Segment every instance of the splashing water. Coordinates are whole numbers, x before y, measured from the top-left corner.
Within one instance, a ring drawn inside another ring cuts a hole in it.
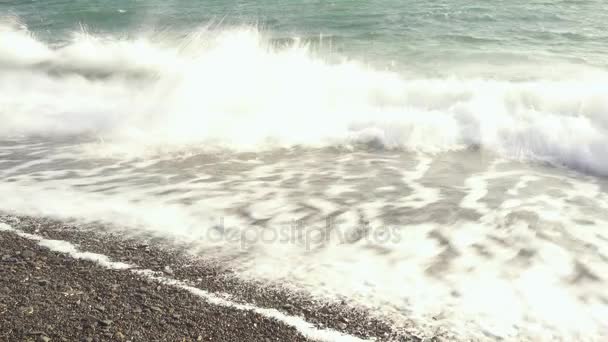
[[[440,329],[461,340],[603,340],[607,338],[608,296],[604,277],[608,255],[606,176],[608,172],[608,98],[606,92],[608,73],[602,66],[553,59],[550,63],[522,62],[450,65],[448,74],[419,71],[420,61],[391,68],[330,49],[330,40],[285,38],[253,25],[205,26],[190,30],[132,33],[72,31],[58,42],[47,39],[15,20],[3,20],[0,29],[0,211],[104,223],[107,229],[128,235],[160,237],[197,255],[222,260],[244,277],[285,284],[328,298],[347,298],[421,334],[432,337]],[[135,10],[126,4],[114,15],[127,15]]]

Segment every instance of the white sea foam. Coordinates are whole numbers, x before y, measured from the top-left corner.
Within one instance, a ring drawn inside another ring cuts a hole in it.
[[[190,245],[192,253],[211,251],[226,259],[239,275],[283,283],[322,294],[346,296],[360,303],[392,313],[431,337],[440,327],[462,339],[573,340],[605,340],[608,312],[605,281],[608,240],[606,233],[608,200],[594,179],[574,179],[530,170],[501,170],[501,164],[457,163],[434,158],[431,153],[481,147],[506,157],[548,161],[599,174],[608,175],[607,73],[598,69],[564,77],[549,75],[522,82],[499,78],[410,79],[391,71],[380,71],[352,61],[331,62],[302,45],[275,47],[257,29],[199,32],[177,41],[153,37],[125,40],[77,35],[64,47],[50,47],[25,31],[5,28],[0,33],[0,136],[92,134],[99,142],[57,150],[48,145],[7,145],[0,153],[12,156],[0,173],[8,179],[0,182],[0,209],[16,213],[103,222],[132,234],[154,235]],[[385,159],[357,152],[327,160],[308,155],[277,162],[251,162],[244,172],[239,165],[221,162],[181,171],[188,180],[177,184],[163,181],[171,176],[153,168],[158,159],[142,159],[133,170],[126,164],[111,170],[52,167],[70,160],[111,155],[147,156],[151,153],[229,148],[240,150],[265,150],[280,146],[354,145],[358,143],[417,152]],[[208,240],[220,217],[226,216],[226,235],[256,221],[255,231],[268,231],[291,219],[309,219],[308,224],[319,225],[322,217],[334,214],[338,225],[352,228],[367,220],[375,227],[396,219],[399,229],[390,241],[343,243],[332,240],[323,248],[309,250],[297,244],[262,242],[243,248],[240,241]],[[19,155],[38,149],[51,155],[45,159]],[[592,279],[572,281],[582,264]],[[152,175],[159,181],[129,182]],[[17,45],[23,48],[23,59],[13,51]],[[383,192],[372,198],[376,184]]]
[[[390,71],[379,71],[354,61],[330,62],[301,43],[280,47],[270,43],[259,30],[248,28],[220,31],[199,31],[180,39],[161,36],[124,40],[77,33],[67,45],[52,47],[38,40],[27,31],[0,25],[0,121],[0,135],[29,134],[55,135],[91,133],[103,143],[88,146],[88,153],[140,155],[144,153],[201,148],[226,147],[252,150],[294,145],[319,146],[370,143],[386,147],[435,152],[480,146],[510,157],[540,159],[599,174],[608,174],[608,165],[603,157],[608,153],[608,98],[606,94],[607,72],[580,66],[581,74],[559,78],[552,74],[525,82],[470,77],[447,79],[409,79]]]
[[[66,241],[60,240],[55,240],[43,239],[39,241],[39,245],[54,251],[67,254],[74,258],[92,261],[97,263],[104,267],[112,269],[128,269],[132,267],[131,265],[120,262],[111,261],[109,257],[98,253],[86,252],[79,251],[74,245]]]
[[[293,197],[300,188],[292,189],[280,185],[294,175],[285,163],[265,164],[190,188],[193,193],[202,193],[204,198],[192,204],[174,203],[171,195],[160,197],[152,194],[171,187],[150,185],[143,191],[125,181],[120,192],[87,192],[69,185],[96,181],[95,176],[62,180],[0,182],[0,193],[10,195],[0,197],[0,209],[25,214],[107,223],[131,236],[157,236],[190,248],[186,250],[193,253],[213,252],[213,256],[225,260],[234,271],[242,277],[279,283],[330,298],[345,296],[357,304],[368,306],[409,327],[420,336],[432,336],[439,328],[449,332],[457,339],[492,340],[492,336],[521,340],[578,340],[601,341],[605,336],[608,313],[604,274],[608,271],[604,261],[608,254],[608,237],[603,228],[608,222],[608,198],[595,182],[522,170],[503,170],[504,162],[491,163],[489,168],[472,173],[462,180],[463,187],[446,187],[431,181],[433,170],[428,159],[422,156],[402,172],[393,174],[398,183],[387,177],[405,200],[403,209],[414,218],[430,213],[439,216],[424,223],[408,224],[408,217],[401,216],[387,238],[370,238],[349,244],[332,237],[322,249],[313,244],[284,243],[272,237],[283,220],[306,216],[302,208],[312,207],[319,211],[311,222],[301,228],[305,231],[313,226],[324,227],[320,219],[338,210],[342,211],[335,219],[334,233],[359,226],[360,214],[370,220],[372,228],[386,227],[383,208],[396,204],[389,191],[372,200],[351,198],[353,192],[359,193],[372,176],[349,182],[346,194],[331,187],[317,194],[311,185],[324,178],[315,176],[326,161],[304,168],[311,161],[296,159],[290,167],[308,180],[311,193]],[[387,159],[367,171],[392,170],[403,162],[402,158]],[[239,228],[258,236],[245,241],[229,239],[230,232],[240,233]],[[443,217],[459,210],[472,211],[481,216],[462,215],[442,224]],[[414,201],[404,192],[420,190],[424,186],[422,201]],[[225,225],[211,235],[221,215],[226,215]],[[325,169],[326,177],[332,177],[333,171],[348,167],[341,165]],[[248,227],[252,220],[266,220],[266,226]],[[250,221],[233,213],[238,208],[247,212]],[[575,281],[580,271],[579,264],[592,276],[582,273],[583,279]],[[503,182],[510,184],[502,192],[495,189]],[[222,230],[227,232],[224,238],[213,240]],[[339,199],[353,199],[344,205]],[[357,160],[363,164],[366,160],[360,155]]]

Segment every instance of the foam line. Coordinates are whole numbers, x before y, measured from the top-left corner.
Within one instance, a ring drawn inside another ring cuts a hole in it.
[[[26,233],[0,222],[0,231],[11,232],[19,236],[35,241],[41,246],[46,248],[52,251],[66,254],[73,258],[86,260],[94,262],[105,268],[124,270],[130,269],[134,273],[154,280],[169,286],[185,290],[201,298],[210,304],[220,306],[231,308],[242,311],[251,311],[267,318],[273,319],[294,328],[304,336],[312,340],[321,341],[353,342],[366,340],[330,329],[320,329],[316,327],[302,318],[285,314],[275,309],[258,307],[251,304],[246,304],[238,303],[225,299],[227,294],[216,294],[188,285],[184,282],[163,276],[158,275],[158,273],[148,269],[141,269],[134,265],[130,265],[125,263],[112,261],[108,256],[96,253],[79,251],[75,245],[67,241],[46,239],[39,235]]]

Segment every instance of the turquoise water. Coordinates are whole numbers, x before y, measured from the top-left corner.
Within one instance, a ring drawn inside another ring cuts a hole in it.
[[[276,39],[287,39],[297,37],[313,42],[325,41],[325,48],[352,58],[357,58],[382,65],[398,65],[411,72],[422,68],[428,73],[443,74],[458,73],[462,68],[480,63],[498,68],[516,63],[531,65],[544,63],[551,60],[602,67],[608,66],[605,51],[608,41],[605,23],[608,18],[608,4],[601,0],[571,1],[503,1],[499,0],[479,1],[415,1],[411,0],[329,1],[196,1],[192,0],[172,1],[144,1],[122,0],[80,1],[9,1],[0,4],[3,11],[15,15],[39,36],[52,41],[63,41],[82,26],[92,33],[134,37],[142,32],[159,31],[191,32],[194,28],[203,26],[224,27],[244,25],[257,27]]]
[[[7,1],[0,3],[4,15],[0,20],[0,69],[3,73],[4,110],[0,115],[5,124],[0,130],[9,134],[91,135],[130,151],[135,146],[166,150],[207,146],[249,149],[301,146],[312,147],[359,143],[429,152],[481,147],[507,157],[553,163],[593,174],[608,175],[608,124],[606,86],[608,79],[608,35],[604,24],[608,18],[608,5],[603,1],[387,1],[105,1]],[[30,98],[27,106],[17,100],[24,95]],[[57,126],[58,116],[68,123]]]

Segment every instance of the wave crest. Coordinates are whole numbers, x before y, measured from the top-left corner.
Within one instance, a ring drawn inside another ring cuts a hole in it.
[[[0,106],[0,136],[91,134],[106,141],[98,149],[138,155],[149,151],[223,147],[252,150],[299,145],[308,146],[347,145],[370,143],[384,147],[436,152],[479,146],[512,157],[547,161],[602,175],[608,175],[608,98],[605,91],[608,75],[605,71],[585,69],[581,76],[561,79],[554,76],[521,82],[473,77],[441,79],[407,78],[394,71],[381,71],[351,60],[332,61],[299,42],[279,47],[269,42],[259,30],[250,28],[216,31],[199,30],[180,38],[163,36],[127,40],[77,33],[62,47],[43,43],[26,30],[3,24],[0,28]]]

